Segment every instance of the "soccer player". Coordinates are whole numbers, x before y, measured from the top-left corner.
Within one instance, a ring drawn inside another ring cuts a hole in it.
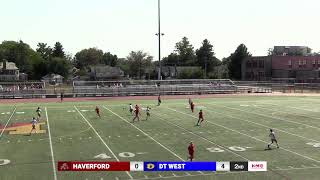
[[[197,127],[198,125],[199,127],[204,120],[203,112],[201,109],[199,113],[199,118],[197,123]]]
[[[193,114],[194,110],[195,105],[192,101],[190,105],[190,107]]]
[[[151,115],[150,116],[150,112],[151,108],[148,106],[147,105],[146,112],[146,120],[148,120]]]
[[[135,112],[134,110],[135,114],[135,118],[134,116],[133,121],[134,122],[136,118],[139,122],[140,120],[139,116],[140,114],[140,110],[138,105],[135,106]]]
[[[272,143],[268,144],[268,149],[272,149],[269,147],[275,142],[277,146],[278,149],[279,147],[279,146],[276,139],[274,131],[271,129],[270,128],[270,132],[269,137],[271,138],[271,142]]]
[[[60,97],[61,98],[61,102],[63,102],[64,94],[65,93],[61,92]]]
[[[37,115],[38,115],[38,119],[40,119],[41,115],[41,108],[39,106],[36,111]]]
[[[131,103],[130,102],[129,109],[130,113],[133,115],[134,108],[133,107]]]
[[[194,158],[195,146],[193,143],[194,142],[190,142],[189,146],[188,147],[188,151],[189,155],[188,159],[190,159],[190,161],[193,161]]]
[[[31,132],[30,130],[30,135],[31,137],[31,133],[34,131],[36,134],[36,127],[37,121],[35,117],[34,116],[31,122],[32,126]]]
[[[98,117],[101,118],[100,111],[99,107],[97,106],[96,105],[95,111]]]
[[[159,93],[158,100],[158,106],[160,106],[161,102],[161,97]]]

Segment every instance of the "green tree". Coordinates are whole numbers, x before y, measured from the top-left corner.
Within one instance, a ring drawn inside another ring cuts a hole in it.
[[[129,71],[129,75],[133,77],[138,77],[140,80],[144,74],[145,75],[149,69],[152,65],[152,61],[153,57],[142,51],[133,51],[127,56],[127,60],[130,68]]]
[[[194,65],[195,63],[195,55],[194,48],[189,41],[187,37],[183,37],[181,41],[177,43],[176,42],[175,51],[179,56],[179,60],[178,65]]]
[[[237,48],[234,53],[229,56],[227,61],[228,63],[229,74],[230,78],[237,80],[240,80],[241,78],[241,64],[244,59],[251,56],[251,55],[248,51],[247,47],[243,44],[240,44]]]
[[[202,42],[202,46],[197,50],[196,51],[197,61],[197,65],[201,66],[205,71],[205,78],[207,74],[207,72],[210,72],[215,68],[213,67],[217,66],[221,64],[221,61],[219,60],[214,56],[215,54],[213,50],[213,47],[207,39],[206,39]]]
[[[172,65],[170,66],[174,65],[178,65],[179,61],[179,55],[175,53],[172,53],[166,57],[163,58],[162,63],[164,65]]]
[[[49,72],[52,73],[59,74],[65,77],[65,78],[68,77],[69,74],[69,70],[71,66],[71,63],[64,58],[56,57],[54,57],[50,60],[49,65]]]
[[[96,65],[102,63],[104,58],[104,54],[102,50],[95,48],[90,48],[88,49],[84,49],[77,53],[76,53],[75,57],[75,61],[76,67],[81,69],[89,67],[91,65]]]
[[[65,58],[65,54],[64,49],[61,43],[60,42],[56,42],[53,49],[52,53],[52,57],[56,57]]]
[[[44,60],[40,55],[32,49],[31,50],[30,46],[22,41],[17,42],[13,41],[3,41],[0,45],[0,54],[1,60],[5,59],[11,62],[14,62],[21,72],[28,74],[29,79],[37,79],[41,76],[42,72],[39,73],[35,67],[37,67],[37,64],[41,64]],[[42,69],[45,71],[46,69],[47,68]]]
[[[103,60],[104,64],[114,67],[117,66],[117,62],[118,58],[117,55],[114,55],[109,52],[105,53],[103,55]]]
[[[42,58],[48,61],[49,61],[50,58],[52,54],[52,50],[53,51],[51,47],[46,44],[48,43],[38,43],[36,51],[42,56]]]

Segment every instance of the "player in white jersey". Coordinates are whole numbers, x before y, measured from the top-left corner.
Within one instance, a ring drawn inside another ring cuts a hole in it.
[[[271,129],[270,128],[270,132],[269,137],[271,138],[271,142],[272,143],[268,144],[268,149],[272,149],[269,147],[275,142],[277,146],[278,149],[279,147],[276,137],[275,138],[275,134],[274,131]]]
[[[32,132],[35,132],[36,134],[36,127],[37,121],[35,117],[34,116],[31,122],[32,126],[31,132],[30,130],[30,136]]]
[[[131,103],[129,106],[129,111],[133,116],[133,111],[134,109]]]
[[[148,120],[151,115],[150,112],[151,108],[148,106],[147,105],[146,112],[146,120]]]

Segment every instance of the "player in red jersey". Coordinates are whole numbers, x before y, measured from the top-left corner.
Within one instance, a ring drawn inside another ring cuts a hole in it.
[[[135,106],[135,112],[134,110],[135,114],[135,118],[134,116],[133,121],[134,122],[136,118],[139,122],[140,120],[139,116],[140,114],[140,109],[138,105]]]
[[[98,117],[101,118],[100,111],[99,107],[97,106],[96,105],[95,111]]]
[[[188,159],[190,159],[190,161],[193,161],[194,158],[195,146],[193,143],[194,142],[190,142],[189,146],[188,147],[188,151],[189,155]]]
[[[197,126],[200,126],[203,121],[204,121],[204,115],[202,110],[200,110],[199,115],[199,120],[198,118]]]
[[[190,105],[190,107],[193,114],[194,110],[195,105],[192,101]]]

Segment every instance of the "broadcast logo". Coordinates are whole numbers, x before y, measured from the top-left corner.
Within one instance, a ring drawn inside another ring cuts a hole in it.
[[[152,163],[148,163],[147,166],[148,171],[149,170],[153,170],[155,167],[156,166]]]
[[[249,161],[248,166],[248,171],[267,171],[267,162],[265,161]]]

